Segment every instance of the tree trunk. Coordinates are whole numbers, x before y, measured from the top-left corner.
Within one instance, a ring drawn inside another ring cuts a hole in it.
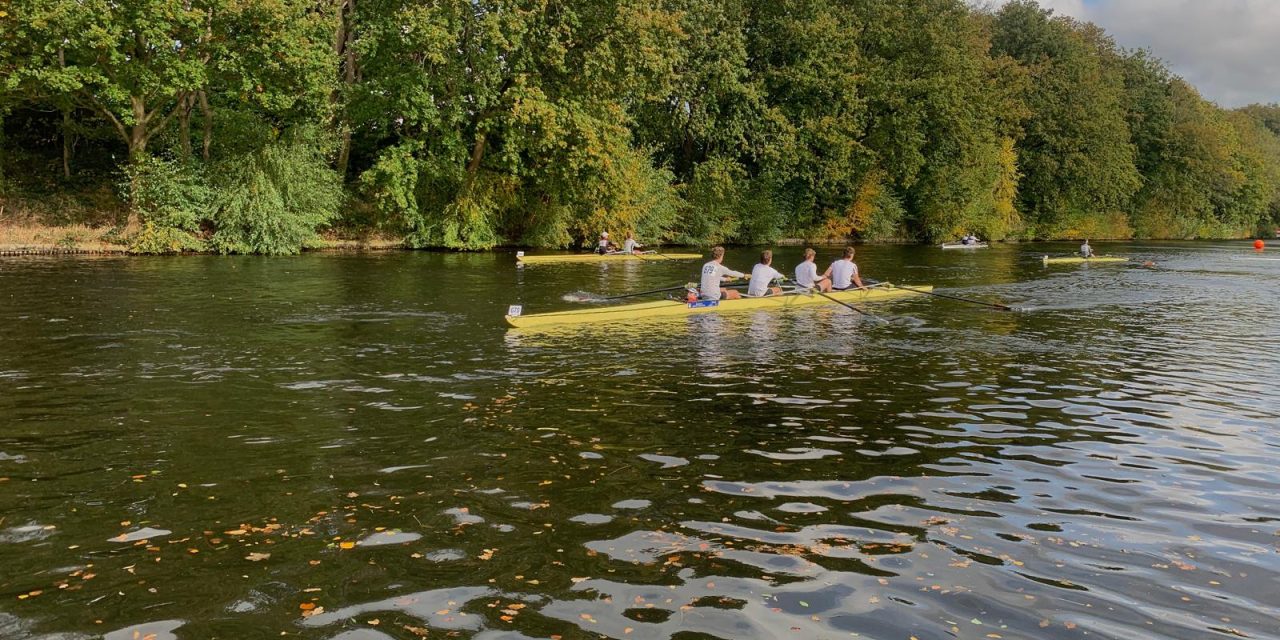
[[[191,112],[194,106],[194,98],[189,95],[183,97],[180,103],[178,116],[179,120],[181,152],[181,157],[185,160],[189,160],[191,156],[191,143],[190,120]]]
[[[203,116],[202,158],[206,161],[209,161],[213,127],[213,112],[211,108],[205,91],[202,90],[197,93],[199,103]]]
[[[148,123],[151,114],[147,113],[145,99],[132,95],[131,100],[133,115],[133,125],[128,128],[128,138],[129,158],[131,162],[139,162],[145,153],[147,144],[149,142]]]
[[[71,115],[69,106],[63,106],[62,111],[62,159],[64,179],[71,179],[70,160],[72,149],[72,145],[70,137],[71,133]],[[66,68],[64,47],[59,46],[58,52],[59,64],[64,69]]]
[[[467,174],[464,186],[464,193],[469,192],[474,182],[480,166],[487,141],[487,135],[483,130],[479,130],[474,144],[470,159],[466,168]]]
[[[339,0],[339,24],[335,39],[335,53],[341,57],[343,85],[348,89],[357,82],[358,76],[354,43],[355,32],[354,28],[356,0]],[[345,108],[340,108],[338,112],[338,126],[342,128],[340,149],[335,168],[341,177],[345,180],[349,163],[352,137],[350,128],[345,121]],[[337,104],[343,99],[344,92],[335,89],[331,98],[334,104],[343,107]]]
[[[72,176],[70,165],[72,152],[71,125],[71,109],[63,107],[62,112],[62,160],[64,179],[70,180]]]

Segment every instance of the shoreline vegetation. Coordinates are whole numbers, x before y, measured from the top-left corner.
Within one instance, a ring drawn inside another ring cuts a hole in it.
[[[551,11],[539,0],[369,0],[322,3],[300,0],[140,0],[127,6],[100,0],[14,0],[0,14],[0,201],[0,251],[292,254],[311,249],[412,248],[479,250],[515,246],[547,250],[588,247],[600,231],[631,232],[652,245],[775,244],[786,241],[937,244],[970,233],[994,242],[1070,239],[1219,239],[1256,237],[1280,226],[1280,103],[1227,109],[1208,101],[1149,51],[1121,49],[1100,27],[1055,15],[1029,0],[983,9],[958,0],[566,0]]]

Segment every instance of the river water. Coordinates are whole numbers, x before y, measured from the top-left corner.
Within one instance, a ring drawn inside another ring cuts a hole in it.
[[[698,263],[517,266],[511,254],[382,253],[296,256],[0,260],[0,638],[293,638],[358,640],[394,638],[1118,638],[1280,638],[1280,294],[1280,255],[1255,254],[1241,243],[1099,245],[1136,259],[1128,265],[1042,266],[1036,257],[1071,250],[1067,245],[1004,246],[977,252],[871,246],[858,249],[866,276],[1022,307],[1014,314],[931,297],[866,306],[883,323],[832,305],[537,333],[508,331],[501,316],[515,302],[528,313],[584,305],[560,299],[567,292],[617,293],[680,284],[693,276]],[[727,263],[744,270],[755,253],[732,250]],[[784,247],[776,263],[788,272],[800,251]]]

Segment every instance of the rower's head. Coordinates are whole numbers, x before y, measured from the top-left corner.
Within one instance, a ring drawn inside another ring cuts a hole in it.
[[[770,265],[772,261],[772,250],[765,250],[761,252],[760,264],[765,265]]]
[[[804,261],[813,261],[816,257],[816,251],[811,248],[806,248],[804,252]]]
[[[601,231],[600,238],[602,239],[606,239],[610,236],[609,235],[607,231],[603,231],[602,233]]]
[[[723,260],[725,252],[724,246],[717,246],[712,249],[712,256],[713,260],[718,262]]]
[[[627,231],[626,234],[626,239],[634,239],[634,235],[632,231]]]
[[[848,246],[844,249],[843,256],[844,259],[852,259],[855,254],[855,250],[853,246]]]

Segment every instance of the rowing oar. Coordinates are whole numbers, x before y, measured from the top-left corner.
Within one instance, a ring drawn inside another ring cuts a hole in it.
[[[889,322],[882,318],[838,299],[823,292],[815,287],[805,287],[810,294],[816,294],[856,312],[860,314],[884,323]],[[802,286],[796,281],[789,279],[784,279],[783,282],[790,282],[798,286]]]
[[[600,298],[600,301],[607,301],[627,298],[653,294],[685,289],[689,286],[686,284],[676,286],[627,294],[611,296]]]
[[[957,296],[942,294],[900,285],[893,285],[895,288],[902,289],[928,295],[989,307],[1004,311],[1017,311],[1020,309],[997,303],[990,303]]]
[[[596,303],[660,293],[684,289],[689,286],[686,284],[639,292],[605,297],[597,294],[586,292],[577,292],[566,294],[561,298],[570,302],[583,302]]]

